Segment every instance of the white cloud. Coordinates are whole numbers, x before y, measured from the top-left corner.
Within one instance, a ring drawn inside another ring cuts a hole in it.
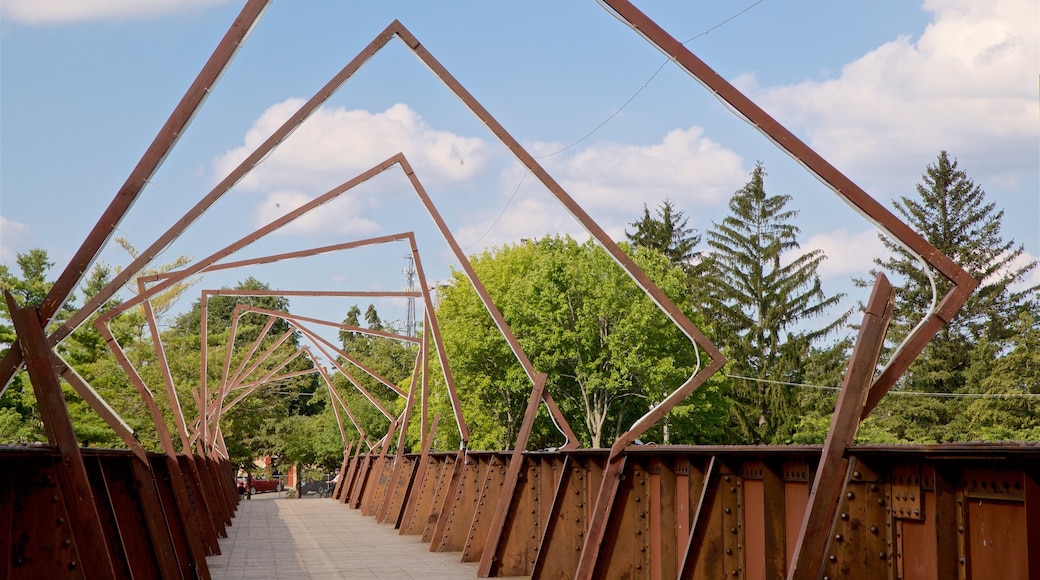
[[[41,0],[0,0],[0,11],[5,19],[20,23],[34,25],[47,25],[96,20],[122,20],[142,18],[150,18],[173,13],[191,11],[228,3],[231,0]]]
[[[375,233],[380,230],[378,224],[359,216],[359,210],[367,205],[364,200],[347,192],[324,205],[300,216],[279,230],[278,233],[293,235],[345,235],[352,239]],[[314,197],[298,191],[288,190],[278,190],[268,194],[263,202],[254,209],[256,225],[265,225],[283,216],[310,201]]]
[[[17,252],[26,250],[31,245],[32,233],[31,228],[27,225],[10,220],[0,215],[0,263],[9,264],[14,264],[17,258]]]
[[[866,277],[874,266],[872,259],[885,256],[887,251],[879,239],[877,230],[851,231],[845,228],[813,235],[801,245],[800,253],[821,249],[828,258],[821,263],[818,271],[822,279],[835,279],[853,276]]]
[[[419,115],[404,104],[397,104],[380,113],[324,107],[320,108],[238,185],[241,190],[266,192],[276,189],[312,190],[316,195],[357,175],[402,151],[422,182],[427,185],[460,182],[474,177],[487,165],[487,144],[481,139],[433,129]],[[246,135],[243,145],[227,152],[214,161],[213,168],[217,178],[223,178],[265,140],[305,102],[301,99],[290,99],[267,108]]]
[[[700,127],[672,130],[658,143],[647,145],[631,145],[612,143],[597,143],[573,152],[540,159],[540,163],[564,189],[597,223],[612,240],[624,240],[626,227],[640,215],[644,204],[653,209],[666,199],[671,200],[683,211],[691,227],[702,230],[709,224],[698,222],[699,210],[723,206],[731,194],[745,182],[747,173],[738,154],[705,137]],[[502,185],[503,201],[491,211],[481,214],[459,229],[460,244],[465,248],[488,247],[551,234],[569,235],[579,240],[587,240],[588,232],[529,174],[521,181],[522,171],[515,166],[503,172]],[[539,142],[526,147],[536,158],[560,150],[559,144]],[[505,211],[500,212],[507,196],[513,197]]]
[[[680,209],[722,205],[747,178],[741,156],[704,136],[702,127],[671,130],[659,143],[648,145],[631,145],[608,143],[592,145],[573,154],[551,157],[541,162],[585,209],[623,215],[629,222],[638,217],[644,202],[653,207],[665,199],[671,199]],[[554,144],[539,143],[531,148],[535,156],[558,149]]]
[[[838,166],[880,182],[895,176],[920,175],[924,162],[931,161],[941,148],[957,156],[969,156],[986,166],[979,168],[1010,184],[1021,180],[1024,172],[1036,170],[1037,117],[1040,113],[1036,77],[1040,64],[1040,5],[1034,0],[926,0],[925,8],[934,13],[934,20],[916,42],[905,36],[892,40],[845,66],[837,78],[758,90],[756,99],[781,120],[807,133],[814,148]],[[753,80],[743,77],[742,84],[753,84]]]

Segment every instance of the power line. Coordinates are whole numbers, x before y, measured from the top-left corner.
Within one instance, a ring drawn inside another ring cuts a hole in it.
[[[1040,393],[940,393],[913,391],[891,390],[887,394],[894,395],[931,397],[942,398],[966,398],[989,399],[1028,398],[1040,398]],[[841,387],[816,385],[781,381],[726,374],[723,376],[730,378],[786,386],[831,391],[840,391]]]
[[[536,160],[540,160],[557,155],[583,142],[593,135],[614,118],[632,102],[653,80],[671,60],[667,58],[634,93],[618,108],[605,119],[582,137],[558,150],[535,158]],[[702,32],[682,42],[684,45],[696,39],[706,35],[737,18],[766,0],[757,0],[739,12]],[[479,237],[462,250],[468,249],[486,236],[497,224],[516,196],[528,172],[526,170],[513,193],[499,214],[489,228]]]

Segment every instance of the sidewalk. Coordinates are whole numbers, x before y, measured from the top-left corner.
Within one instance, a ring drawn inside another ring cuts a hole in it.
[[[392,526],[377,524],[375,520],[330,499],[307,496],[303,499],[286,499],[284,493],[256,494],[252,500],[241,500],[232,525],[227,529],[228,538],[219,540],[222,555],[206,558],[213,579],[339,579],[476,579],[477,563],[460,563],[461,553],[431,553],[417,536],[400,536]]]

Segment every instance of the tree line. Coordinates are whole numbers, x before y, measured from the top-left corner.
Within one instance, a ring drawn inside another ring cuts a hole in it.
[[[643,443],[705,444],[822,443],[852,345],[848,335],[857,312],[836,310],[843,296],[824,292],[819,274],[824,252],[801,250],[790,196],[766,193],[766,171],[759,163],[729,201],[729,215],[702,233],[692,230],[683,211],[668,200],[631,221],[622,248],[729,358],[726,366],[641,438]],[[944,328],[860,429],[859,441],[923,443],[962,440],[1035,440],[1040,438],[1040,304],[1038,287],[1023,283],[1038,263],[1022,260],[1024,248],[1000,235],[1003,214],[945,151],[940,153],[912,194],[894,202],[896,213],[982,283],[958,315]],[[584,446],[606,446],[704,364],[704,356],[597,245],[561,235],[486,249],[470,261],[535,367],[549,376],[547,387]],[[515,440],[532,385],[462,272],[453,272],[451,283],[441,290],[437,317],[471,437],[470,449],[503,449]],[[321,376],[312,371],[259,386],[230,410],[220,425],[234,462],[244,465],[260,454],[327,469],[339,465],[343,449],[332,400]],[[208,384],[220,385],[237,302],[289,313],[288,298],[231,296],[210,297],[207,338],[200,337],[200,303],[174,317],[161,336],[181,405],[189,418],[195,416],[201,352],[208,356]],[[149,449],[159,448],[146,406],[90,322],[57,347],[60,353],[122,415]],[[917,259],[883,236],[887,255],[875,258],[873,265],[893,278],[898,298],[886,350],[892,351],[931,306],[932,283]],[[406,390],[418,350],[414,343],[345,330],[338,335],[345,354]],[[46,440],[27,376],[22,372],[0,400],[0,444]],[[113,319],[111,329],[148,385],[163,385],[143,312],[137,307]],[[334,371],[331,378],[354,418],[341,417],[354,446],[365,432],[370,442],[380,439],[390,424],[379,409],[344,375]],[[39,304],[49,288],[47,252],[37,249],[17,256],[18,274],[0,265],[0,282],[22,304]],[[430,358],[430,411],[441,415],[435,447],[449,450],[461,444],[438,360]],[[80,444],[120,448],[121,442],[68,386],[63,386]],[[237,369],[265,328],[268,318],[251,312],[238,320],[230,369]],[[404,398],[364,372],[351,377],[383,407],[396,414],[404,410]],[[352,306],[344,316],[345,325],[397,333],[401,323],[381,320],[374,306]],[[236,385],[251,385],[302,344],[294,331],[266,362],[238,379]],[[543,407],[532,432],[531,447],[556,447],[564,440]],[[99,263],[79,288],[87,300],[108,283],[113,270]],[[0,343],[5,349],[15,339],[5,304],[0,313]],[[280,319],[257,344],[261,353],[290,327]],[[152,389],[174,433],[173,411],[161,388]],[[314,369],[312,360],[300,356],[278,375]],[[419,442],[418,421],[413,421],[405,444],[414,451]],[[269,289],[265,283],[249,277],[235,289]],[[941,297],[948,286],[939,278],[934,292]],[[157,270],[180,268],[184,257]],[[164,297],[170,305],[185,286]]]

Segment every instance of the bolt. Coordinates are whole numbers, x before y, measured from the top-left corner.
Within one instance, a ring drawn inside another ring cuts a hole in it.
[[[962,525],[958,525],[957,530],[958,528],[958,532],[963,534],[964,532],[964,526]]]
[[[885,505],[885,499],[881,498],[878,498],[877,501],[878,505]]]

